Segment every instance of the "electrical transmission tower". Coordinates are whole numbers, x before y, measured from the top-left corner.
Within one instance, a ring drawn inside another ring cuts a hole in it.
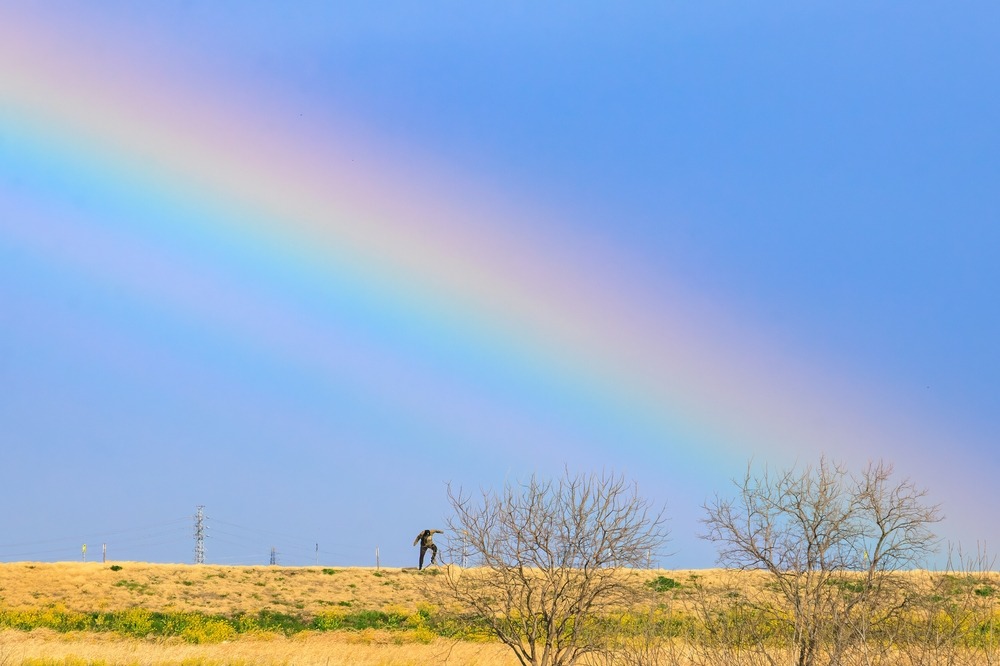
[[[194,531],[195,543],[195,564],[204,564],[205,560],[205,534],[206,528],[204,524],[205,517],[204,514],[204,505],[198,505],[195,517]]]
[[[277,564],[277,553],[276,548],[272,546],[270,556],[270,565],[273,565],[272,566]]]

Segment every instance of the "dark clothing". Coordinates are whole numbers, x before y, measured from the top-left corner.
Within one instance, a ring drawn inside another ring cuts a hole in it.
[[[419,557],[418,570],[422,569],[425,554],[428,549],[431,551],[431,556],[430,565],[435,564],[437,552],[438,550],[435,544],[432,543],[428,546],[421,544]]]
[[[433,542],[433,534],[437,534],[444,533],[440,530],[433,530],[427,529],[418,534],[413,543],[415,547],[419,541],[420,547],[418,570],[422,568],[426,551],[431,550],[431,559],[430,564],[435,564],[438,547]]]

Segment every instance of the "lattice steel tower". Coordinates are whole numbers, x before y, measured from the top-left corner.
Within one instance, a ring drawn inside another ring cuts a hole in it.
[[[204,514],[204,505],[198,505],[195,517],[194,529],[195,545],[195,564],[204,564],[205,558],[205,534],[206,528],[204,524],[205,517]]]

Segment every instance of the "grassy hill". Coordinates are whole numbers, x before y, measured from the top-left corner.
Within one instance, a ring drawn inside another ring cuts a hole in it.
[[[80,563],[20,563],[0,563],[0,666],[121,666],[137,664],[164,666],[269,666],[276,664],[349,664],[380,666],[435,663],[515,665],[516,661],[506,648],[477,634],[443,638],[441,625],[428,629],[428,618],[461,613],[444,595],[443,569],[401,569],[155,564],[136,562]],[[683,595],[693,580],[711,581],[717,572],[634,571],[626,574],[632,584],[652,594]]]
[[[440,585],[435,583],[439,569],[421,571],[396,569],[253,566],[222,566],[116,562],[112,563],[22,563],[0,564],[0,607],[23,609],[49,604],[58,604],[70,610],[83,612],[121,610],[136,607],[163,612],[201,612],[215,614],[257,613],[262,610],[311,617],[335,607],[380,610],[393,606],[415,612],[418,603],[439,597]]]
[[[300,567],[155,564],[135,562],[91,563],[21,563],[0,564],[0,666],[273,666],[279,664],[356,664],[360,666],[399,666],[430,663],[515,665],[514,657],[501,645],[490,640],[446,594],[444,570]],[[622,572],[626,583],[640,593],[644,604],[633,612],[638,621],[647,611],[657,613],[679,636],[715,636],[718,629],[744,631],[752,621],[782,622],[782,603],[771,580],[762,572],[743,572],[714,569],[689,571],[635,570]],[[1000,577],[990,573],[961,574],[915,571],[898,574],[898,581],[916,605],[897,616],[897,627],[915,647],[960,647],[976,664],[1000,654]],[[839,580],[837,594],[856,594],[849,580]],[[749,599],[757,615],[743,612]],[[764,619],[759,609],[773,608]]]

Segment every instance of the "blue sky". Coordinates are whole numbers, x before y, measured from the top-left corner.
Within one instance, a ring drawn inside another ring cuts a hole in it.
[[[673,517],[670,567],[712,566],[712,549],[697,539],[700,505],[751,459],[776,466],[827,454],[858,462],[886,456],[944,504],[943,537],[966,543],[1000,537],[984,518],[1000,507],[985,491],[998,469],[1000,318],[994,293],[998,284],[1000,9],[988,3],[599,3],[213,3],[43,2],[0,12],[0,37],[26,36],[42,47],[8,47],[0,92],[0,376],[8,388],[0,402],[7,459],[0,480],[21,508],[4,518],[0,559],[73,559],[82,541],[109,542],[112,558],[190,562],[193,507],[203,503],[210,518],[209,562],[265,563],[273,545],[287,564],[333,564],[371,564],[376,545],[387,565],[412,565],[412,535],[444,522],[446,483],[488,487],[525,474],[610,468],[622,470]],[[333,230],[309,240],[294,218],[295,185],[308,180],[335,206],[359,184],[371,189],[342,213],[384,258],[361,260]],[[224,164],[226,144],[172,151],[167,136],[198,141],[228,128],[208,119],[229,118],[259,181],[237,171],[214,200],[209,166]],[[133,101],[146,145],[105,148],[124,136],[85,119],[82,108],[123,109]],[[433,250],[448,272],[440,293],[405,272],[427,258],[390,245],[400,229]],[[262,182],[274,182],[277,208],[257,219],[249,212]],[[662,387],[619,348],[631,345],[662,376]],[[70,72],[88,82],[72,90],[54,85]],[[27,101],[31,77],[53,90]],[[286,163],[268,159],[290,145]],[[367,170],[351,181],[354,158]]]

